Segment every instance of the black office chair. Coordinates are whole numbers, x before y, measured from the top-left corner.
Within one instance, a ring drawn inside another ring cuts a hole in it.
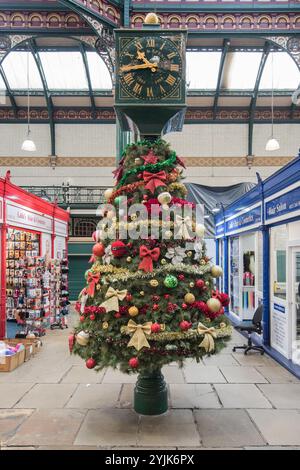
[[[257,346],[253,345],[251,335],[252,333],[256,333],[261,334],[262,330],[262,323],[263,307],[261,304],[256,310],[253,317],[251,324],[237,326],[236,329],[240,331],[246,331],[248,334],[248,345],[237,346],[233,347],[233,353],[238,349],[245,349],[244,353],[245,355],[251,350],[259,351],[262,356],[265,352],[263,346]]]

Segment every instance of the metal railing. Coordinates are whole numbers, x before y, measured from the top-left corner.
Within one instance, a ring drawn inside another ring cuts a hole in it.
[[[86,186],[72,186],[65,184],[58,186],[22,186],[25,190],[42,198],[50,202],[57,202],[58,205],[67,206],[82,205],[96,205],[102,203],[104,200],[104,192],[107,188],[106,187]]]

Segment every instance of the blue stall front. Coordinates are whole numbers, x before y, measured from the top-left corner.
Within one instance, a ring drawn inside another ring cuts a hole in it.
[[[222,209],[215,217],[216,227],[216,262],[223,267],[224,273],[222,288],[229,294],[231,302],[227,313],[234,324],[251,320],[258,305],[263,303],[263,330],[262,337],[255,335],[254,341],[263,344],[268,353],[300,378],[300,152],[299,156],[264,181],[258,177],[258,184],[247,193],[230,205]]]

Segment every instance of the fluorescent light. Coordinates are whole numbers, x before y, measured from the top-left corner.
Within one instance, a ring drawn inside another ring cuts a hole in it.
[[[204,217],[204,219],[209,219],[210,218],[210,214],[205,214]]]
[[[278,141],[274,137],[270,137],[266,144],[265,150],[268,151],[275,151],[280,149],[280,146]]]
[[[36,151],[36,147],[35,142],[29,139],[25,139],[22,145],[21,149],[24,151],[30,152],[34,152]]]
[[[221,209],[218,207],[214,207],[212,210],[212,212],[216,213],[220,212]]]

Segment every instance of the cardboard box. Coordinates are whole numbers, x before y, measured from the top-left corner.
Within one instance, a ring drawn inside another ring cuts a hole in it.
[[[25,359],[25,349],[23,350],[18,352],[12,356],[3,356],[5,357],[0,359],[4,359],[4,361],[0,360],[0,372],[9,372],[15,369],[23,363]]]
[[[31,355],[35,355],[40,349],[42,343],[41,342],[38,338],[15,338],[13,339],[5,339],[2,341],[10,342],[15,345],[16,344],[21,343],[25,345],[27,347],[31,347],[32,348]],[[27,360],[30,360],[25,358],[25,362]]]

